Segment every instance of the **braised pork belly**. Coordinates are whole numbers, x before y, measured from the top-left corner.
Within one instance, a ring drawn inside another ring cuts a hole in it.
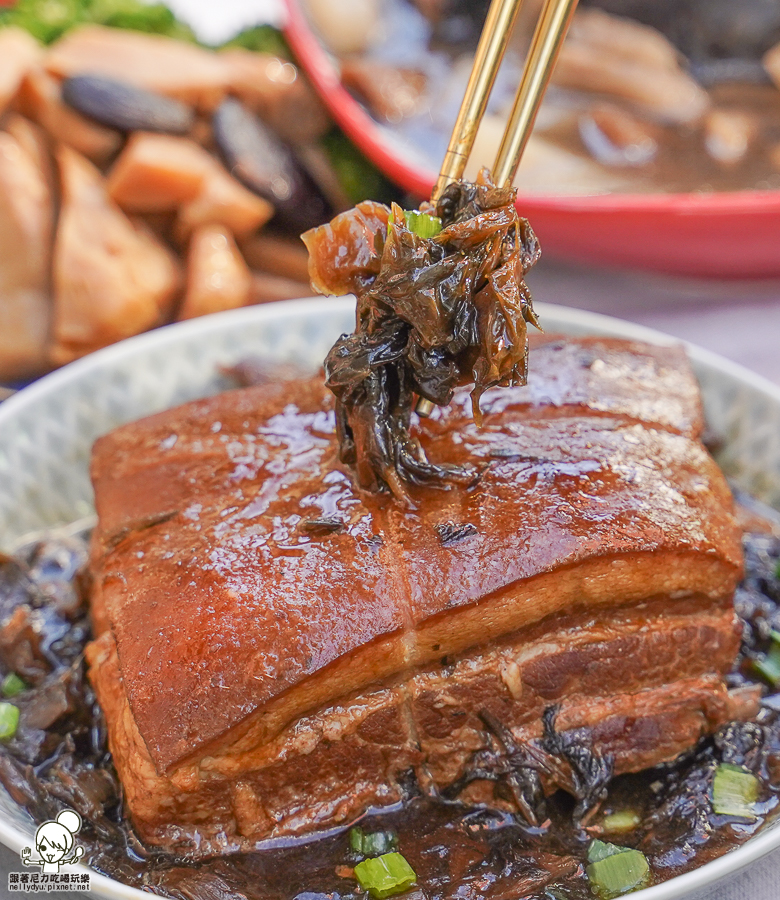
[[[575,795],[585,818],[610,777],[672,760],[727,721],[749,719],[758,709],[755,691],[728,691],[725,679],[737,655],[740,633],[732,598],[743,567],[740,537],[726,480],[700,441],[703,420],[697,385],[682,350],[602,338],[537,340],[527,386],[488,391],[482,398],[483,427],[474,425],[467,391],[414,429],[431,462],[471,466],[480,474],[473,486],[409,487],[409,503],[360,490],[338,456],[332,397],[318,378],[248,388],[195,402],[118,429],[97,442],[91,467],[99,519],[92,546],[94,641],[88,649],[90,675],[107,718],[111,748],[134,828],[149,843],[200,856],[253,847],[260,841],[346,825],[371,808],[392,806],[417,789],[446,800],[503,805],[533,821],[544,795],[561,788]]]

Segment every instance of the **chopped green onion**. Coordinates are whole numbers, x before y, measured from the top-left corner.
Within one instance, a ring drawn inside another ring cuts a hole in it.
[[[625,851],[627,848],[622,847],[595,839],[589,845],[587,853],[587,859],[589,863],[594,863],[600,861],[609,857]]]
[[[637,850],[594,840],[589,847],[586,873],[593,891],[602,900],[610,900],[647,885],[650,879],[650,866],[644,854]]]
[[[378,832],[364,835],[362,844],[363,848],[363,854],[368,857],[379,856],[397,850],[398,843],[396,835],[390,832]]]
[[[376,857],[398,849],[397,835],[391,831],[380,831],[366,834],[360,826],[351,828],[349,833],[350,847],[354,852],[366,857]]]
[[[0,692],[4,698],[11,698],[21,693],[27,688],[26,684],[16,673],[12,672],[5,676],[0,686]]]
[[[405,858],[399,852],[391,852],[375,858],[367,859],[355,866],[354,873],[362,889],[366,890],[377,900],[393,896],[404,891],[416,882],[417,876]]]
[[[633,810],[627,809],[608,814],[604,818],[601,824],[605,832],[613,834],[628,832],[634,830],[640,823],[640,816]]]
[[[780,687],[780,632],[771,631],[771,644],[768,653],[760,659],[754,661],[753,666],[756,672],[766,680],[774,687]]]
[[[361,854],[363,853],[363,841],[364,833],[362,827],[357,826],[350,829],[349,834],[350,849],[356,853]]]
[[[775,565],[774,572],[774,577],[779,580],[780,580],[780,559],[778,559]]]
[[[760,784],[756,776],[744,768],[729,764],[720,764],[716,770],[713,781],[712,794],[712,806],[715,813],[747,819],[752,821],[756,819],[754,806],[759,796]]]
[[[0,702],[0,740],[7,740],[13,737],[16,733],[19,721],[20,712],[18,707],[10,703],[4,702]]]
[[[768,654],[759,660],[755,660],[753,666],[755,671],[773,687],[780,687],[780,652],[773,650]]]
[[[442,223],[439,217],[417,211],[407,211],[404,213],[407,228],[415,234],[423,238],[432,238],[441,232],[442,228]]]

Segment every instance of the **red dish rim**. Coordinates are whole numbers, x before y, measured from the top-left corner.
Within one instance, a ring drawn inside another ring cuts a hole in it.
[[[291,47],[314,84],[334,119],[359,148],[390,178],[403,188],[421,197],[430,195],[436,175],[399,157],[388,148],[381,130],[370,116],[341,84],[339,74],[325,50],[312,31],[297,0],[284,0],[287,15],[284,32]],[[703,193],[573,195],[525,195],[518,198],[525,208],[529,205],[559,210],[666,211],[675,214],[698,212],[714,212],[729,214],[736,212],[780,210],[780,190],[746,190],[742,191]]]

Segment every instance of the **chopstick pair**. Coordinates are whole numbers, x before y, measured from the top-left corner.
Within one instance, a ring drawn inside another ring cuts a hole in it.
[[[513,105],[492,170],[493,181],[500,186],[512,184],[568,27],[578,0],[545,0],[531,43]],[[523,0],[493,0],[480,38],[469,80],[433,195],[435,201],[448,184],[462,178],[518,13]]]
[[[568,27],[578,0],[545,0],[531,43],[513,105],[492,170],[493,181],[500,186],[512,184]],[[493,0],[479,42],[466,90],[433,194],[434,203],[449,184],[462,178],[518,13],[523,0]],[[427,418],[431,413],[435,404],[420,396],[416,405],[417,414]]]

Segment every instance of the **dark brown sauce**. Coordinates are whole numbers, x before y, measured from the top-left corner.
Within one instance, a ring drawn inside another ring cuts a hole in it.
[[[654,125],[654,131],[658,146],[657,156],[652,160],[635,168],[603,166],[607,170],[618,172],[630,185],[630,190],[640,193],[665,192],[698,192],[757,190],[774,190],[780,187],[780,91],[772,85],[731,82],[713,86],[709,90],[714,110],[744,115],[752,119],[755,131],[742,158],[732,163],[719,162],[705,151],[704,124],[669,126]],[[582,158],[592,159],[582,140],[576,119],[567,118],[561,124],[543,131],[545,138]]]
[[[39,823],[66,806],[80,811],[85,823],[79,836],[88,865],[120,881],[165,896],[195,900],[260,900],[332,900],[362,896],[351,871],[355,863],[346,829],[306,842],[292,842],[197,863],[142,847],[122,813],[121,793],[108,751],[102,715],[85,676],[82,649],[89,637],[84,572],[86,553],[84,535],[77,539],[53,537],[24,547],[15,558],[0,557],[0,661],[1,672],[17,671],[34,687],[12,699],[22,710],[19,732],[0,750],[0,780],[16,802],[27,808]],[[642,850],[648,858],[656,884],[704,864],[740,844],[777,815],[780,792],[780,704],[769,698],[754,722],[727,726],[674,764],[614,779],[599,813],[584,830],[572,825],[573,799],[559,792],[548,803],[548,820],[536,829],[497,809],[450,804],[424,797],[410,776],[408,798],[402,808],[362,818],[363,831],[392,830],[398,835],[399,849],[417,872],[418,882],[405,896],[418,900],[527,898],[531,900],[585,900],[593,897],[585,872],[586,847],[593,836]],[[766,651],[771,631],[780,628],[780,538],[770,531],[745,535],[747,574],[736,595],[736,607],[745,624],[741,655],[730,680],[734,686],[754,681],[750,660]],[[749,824],[712,813],[709,797],[714,768],[721,761],[744,765],[757,774],[762,784],[757,821]],[[641,823],[628,833],[605,833],[600,824],[607,813],[628,809],[638,814]],[[17,629],[14,644],[8,643],[12,627]]]

